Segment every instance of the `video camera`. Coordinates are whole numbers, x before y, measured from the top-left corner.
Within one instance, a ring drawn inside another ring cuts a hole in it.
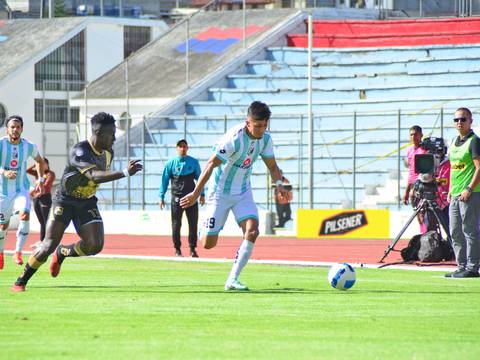
[[[422,199],[435,200],[438,192],[435,177],[436,168],[440,162],[440,158],[445,155],[446,149],[444,138],[432,137],[428,137],[423,140],[420,145],[422,148],[428,151],[428,153],[415,155],[414,163],[415,165],[415,172],[419,174],[419,178],[414,184],[413,188],[415,197]]]

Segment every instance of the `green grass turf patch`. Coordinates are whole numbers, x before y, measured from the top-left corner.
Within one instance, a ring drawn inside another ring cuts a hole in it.
[[[442,272],[357,269],[357,282],[351,290],[342,292],[331,288],[326,281],[327,269],[260,265],[248,264],[241,279],[253,289],[247,293],[224,293],[223,285],[231,264],[169,262],[146,260],[84,259],[67,259],[58,278],[50,278],[46,264],[32,279],[25,293],[11,293],[9,288],[22,269],[8,262],[0,274],[0,359],[270,359],[480,359],[480,279],[445,279]]]

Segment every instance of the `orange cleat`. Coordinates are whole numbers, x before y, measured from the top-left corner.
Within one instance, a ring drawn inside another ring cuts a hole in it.
[[[13,262],[18,265],[23,265],[23,263],[22,252],[15,252],[13,256]]]
[[[50,273],[52,277],[57,277],[59,273],[61,268],[61,264],[58,259],[57,253],[58,247],[57,250],[53,253],[52,258],[50,265]]]
[[[24,285],[17,285],[15,282],[12,286],[11,291],[14,292],[22,292],[26,291],[26,286]]]
[[[2,252],[0,252],[0,270],[2,270],[4,266],[4,253]]]

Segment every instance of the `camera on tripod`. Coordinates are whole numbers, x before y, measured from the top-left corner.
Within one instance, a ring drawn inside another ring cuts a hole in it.
[[[429,153],[415,155],[414,166],[415,164],[415,172],[419,174],[419,179],[414,183],[413,188],[414,197],[418,199],[435,200],[438,195],[437,183],[435,177],[436,170],[445,153],[446,146],[443,138],[435,137],[427,137],[419,145]]]

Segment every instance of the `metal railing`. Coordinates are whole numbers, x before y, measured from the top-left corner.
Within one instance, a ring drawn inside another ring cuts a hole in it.
[[[419,111],[371,112],[360,112],[329,114],[314,114],[312,156],[308,150],[309,142],[309,133],[307,129],[307,115],[282,115],[271,118],[271,133],[275,146],[277,161],[294,188],[294,200],[291,208],[311,207],[315,208],[364,207],[368,202],[366,193],[374,191],[388,182],[397,184],[391,189],[389,196],[377,200],[375,207],[400,207],[401,193],[404,186],[401,175],[406,169],[403,161],[408,143],[409,128],[413,125],[423,126],[425,136],[443,137],[449,141],[456,134],[452,124],[445,125],[445,114],[453,113],[455,109],[424,110]],[[141,158],[145,165],[145,172],[131,179],[136,183],[129,183],[124,179],[115,183],[103,184],[99,195],[100,203],[110,209],[143,209],[156,208],[158,201],[158,191],[164,164],[175,155],[175,142],[182,137],[189,140],[189,155],[196,157],[203,164],[211,154],[212,145],[227,129],[241,121],[239,117],[220,116],[207,118],[203,123],[204,128],[199,128],[199,119],[171,117],[169,127],[162,129],[148,129],[147,121],[143,121],[143,130],[140,137],[129,144],[131,158]],[[254,195],[260,207],[271,209],[273,205],[271,199],[272,187],[265,167],[260,164],[253,167],[252,180]],[[127,158],[123,156],[115,159],[113,165],[115,169],[124,168]],[[312,186],[306,180],[306,171],[311,161],[312,165]],[[154,142],[163,136],[162,141]]]

